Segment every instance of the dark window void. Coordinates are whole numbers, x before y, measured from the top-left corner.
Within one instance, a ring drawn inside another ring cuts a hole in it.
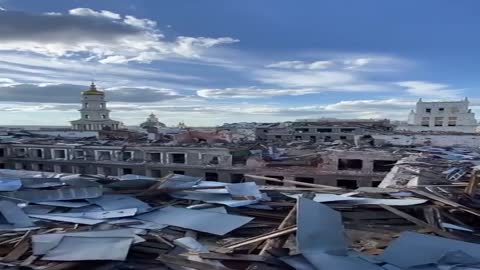
[[[295,136],[296,141],[297,140],[301,140],[302,138],[302,136]]]
[[[210,181],[218,181],[218,175],[217,173],[207,172],[205,174],[205,180]]]
[[[124,161],[128,161],[132,159],[133,157],[133,153],[131,152],[121,152],[121,160]]]
[[[161,153],[150,153],[150,157],[151,161],[158,162],[162,161],[161,160]]]
[[[338,170],[361,170],[363,165],[363,161],[359,159],[339,159],[338,162]]]
[[[39,171],[44,171],[44,164],[38,164],[37,167]]]
[[[5,150],[2,148],[0,148],[0,157],[4,157],[5,155]]]
[[[319,128],[318,127],[317,132],[322,133],[331,133],[332,131],[332,129],[330,128]]]
[[[161,170],[156,169],[152,169],[154,170],[151,170],[151,176],[153,177],[158,177],[156,178],[161,177],[162,177],[162,173]]]
[[[0,169],[5,169],[5,164],[4,163],[0,163]]]
[[[341,132],[349,133],[354,131],[356,129],[352,128],[344,128],[340,129],[340,133]]]
[[[133,174],[133,169],[131,168],[123,168],[122,171],[123,174]]]
[[[341,141],[342,140],[346,140],[348,138],[345,136],[340,136]]]
[[[85,166],[79,166],[78,168],[79,170],[79,174],[87,174],[87,167]]]
[[[183,164],[185,163],[185,154],[171,154],[172,159],[172,163]]]
[[[66,151],[64,150],[54,150],[54,158],[61,159],[65,159],[66,157]]]
[[[381,182],[382,181],[372,181],[371,184],[372,187],[378,187]]]
[[[439,112],[444,112],[445,110],[445,108],[439,108]]]
[[[185,171],[180,171],[177,170],[173,171],[174,174],[185,175]]]
[[[212,157],[208,163],[210,165],[218,165],[219,163],[219,157],[215,156],[213,157]]]
[[[299,128],[295,129],[295,132],[301,133],[305,133],[309,132],[309,129],[307,128]]]
[[[111,167],[104,167],[103,170],[104,174],[107,176],[113,175],[113,171]]]
[[[268,185],[272,185],[281,186],[283,185],[283,181],[282,183],[280,182],[267,180],[264,182]],[[269,175],[265,176],[265,177],[272,178],[280,180],[282,180],[285,178],[282,176],[267,176]]]
[[[309,177],[295,177],[295,179],[294,180],[298,182],[307,183],[313,184],[315,180],[316,179]],[[301,187],[306,187],[304,186],[295,185]]]
[[[63,173],[72,173],[71,166],[65,165],[61,165],[60,167],[60,171]]]
[[[431,108],[426,108],[425,111],[427,113],[431,113]]]
[[[373,163],[373,171],[376,172],[389,172],[393,167],[396,162],[391,160],[374,160]]]
[[[43,158],[43,151],[40,149],[32,149],[32,153],[33,157],[38,158]]]
[[[276,140],[277,139],[281,139],[281,135],[275,135]]]
[[[242,174],[232,174],[231,177],[231,182],[234,183],[240,183],[244,181],[244,175]]]
[[[310,136],[310,140],[313,144],[314,143],[317,141],[316,136]]]
[[[357,189],[358,187],[357,182],[356,180],[344,179],[337,179],[337,185],[338,187],[342,187],[348,189]]]

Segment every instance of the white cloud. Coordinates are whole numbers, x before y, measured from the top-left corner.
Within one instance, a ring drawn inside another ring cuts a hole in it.
[[[202,89],[197,91],[197,95],[206,98],[249,98],[268,97],[290,95],[294,96],[310,94],[317,93],[318,91],[314,89],[309,88],[299,89],[266,89],[254,87],[248,87],[246,88],[236,88],[214,89]]]
[[[133,16],[127,15],[126,17],[125,15],[124,23],[135,27],[147,29],[152,29],[156,27],[157,25],[158,24],[154,21],[147,19],[139,19]]]
[[[283,61],[271,64],[270,64],[265,67],[270,68],[274,68],[295,69],[308,69],[312,70],[321,69],[325,69],[330,67],[335,63],[332,61],[317,61],[313,62],[295,61]]]
[[[281,71],[270,71],[265,70],[257,72],[257,80],[264,83],[277,85],[281,86],[292,87],[325,87],[342,84],[348,84],[354,82],[355,78],[352,74],[343,72],[325,71],[303,71],[299,72]]]
[[[457,99],[461,98],[462,90],[458,89],[452,89],[449,85],[429,82],[421,81],[404,81],[402,82],[397,82],[396,85],[400,86],[405,88],[406,92],[412,95],[424,98],[445,99]]]
[[[134,61],[146,63],[157,60],[168,58],[189,58],[200,60],[205,50],[215,46],[237,42],[238,40],[228,37],[213,38],[209,37],[178,37],[172,41],[167,41],[156,27],[156,22],[148,19],[142,19],[127,15],[122,19],[121,15],[106,10],[98,11],[86,8],[71,9],[67,15],[61,15],[32,14],[15,11],[5,11],[0,18],[0,47],[0,51],[14,51],[31,52],[52,57],[77,58],[81,55],[85,59],[98,61],[102,63],[123,63]]]
[[[69,14],[71,15],[80,16],[88,16],[99,17],[103,17],[116,20],[121,19],[121,17],[119,14],[109,11],[105,10],[101,10],[100,12],[87,8],[77,8],[69,10]]]

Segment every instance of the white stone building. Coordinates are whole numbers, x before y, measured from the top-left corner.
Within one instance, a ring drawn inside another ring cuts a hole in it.
[[[78,120],[71,121],[72,129],[79,130],[97,131],[100,130],[115,130],[119,129],[121,123],[119,121],[111,120],[109,116],[109,111],[106,106],[105,93],[97,89],[93,81],[90,87],[87,91],[82,92],[82,108],[79,110],[82,117]]]
[[[467,97],[461,101],[437,102],[425,102],[421,99],[417,102],[415,111],[411,111],[408,118],[408,125],[397,126],[397,130],[414,131],[414,132],[429,131],[459,132],[468,133],[473,133],[477,132],[478,123],[475,118],[475,114],[469,109],[469,102]]]

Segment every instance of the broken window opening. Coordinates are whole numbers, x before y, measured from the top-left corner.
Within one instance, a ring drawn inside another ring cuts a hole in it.
[[[219,163],[219,158],[216,156],[214,156],[208,163],[208,164],[213,165],[218,165]]]
[[[55,149],[53,152],[54,159],[66,159],[66,150],[60,149]]]
[[[265,179],[265,183],[268,185],[284,186],[283,185],[283,183],[274,181],[266,180]],[[285,178],[282,176],[267,176],[269,175],[265,176],[265,177],[272,178],[280,180],[282,180]]]
[[[162,171],[158,169],[152,169],[151,172],[151,176],[154,177],[158,178],[162,177]]]
[[[318,127],[317,132],[322,133],[331,133],[332,131],[332,129],[330,128],[319,128]]]
[[[314,184],[315,179],[311,177],[295,177],[295,179],[294,180],[298,182]],[[304,187],[306,186],[298,185],[294,185],[297,187]]]
[[[219,180],[218,175],[217,173],[210,172],[206,172],[205,175],[205,180],[210,181],[217,181]]]
[[[376,172],[389,172],[394,166],[396,162],[397,161],[387,160],[374,160],[373,163],[373,171]]]
[[[231,177],[231,182],[234,183],[239,183],[244,182],[244,175],[242,174],[232,174]]]
[[[175,174],[181,175],[185,175],[185,171],[181,171],[175,170],[172,172]]]
[[[348,189],[357,189],[358,187],[357,180],[345,179],[337,179],[337,185],[338,187],[342,187]]]
[[[133,169],[131,168],[124,168],[123,167],[122,172],[124,175],[127,174],[133,174]]]
[[[111,160],[111,155],[110,151],[98,151],[98,160],[102,161],[103,160]]]
[[[175,154],[171,154],[172,159],[172,163],[181,164],[185,164],[186,159],[185,158],[185,154],[181,153],[173,153]]]
[[[363,161],[360,159],[339,159],[338,162],[338,170],[361,170],[363,166]]]
[[[371,187],[378,187],[382,181],[371,181]]]
[[[150,160],[156,162],[161,162],[161,153],[150,153]]]
[[[352,132],[356,129],[352,128],[343,128],[339,130],[341,131],[339,132],[350,133]]]

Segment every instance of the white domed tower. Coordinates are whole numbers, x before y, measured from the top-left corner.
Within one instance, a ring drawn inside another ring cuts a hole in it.
[[[98,90],[93,82],[90,87],[87,91],[82,92],[82,108],[79,110],[81,114],[81,119],[77,120],[71,122],[73,129],[78,130],[98,131],[99,130],[115,130],[119,129],[120,121],[111,120],[109,117],[109,111],[106,106],[105,92]]]

